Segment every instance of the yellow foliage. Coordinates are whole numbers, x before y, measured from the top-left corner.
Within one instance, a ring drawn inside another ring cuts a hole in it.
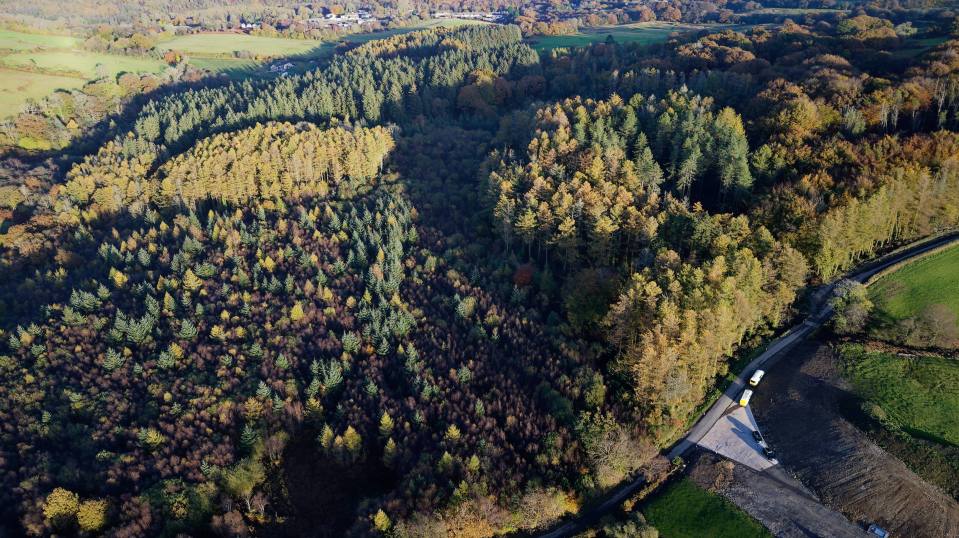
[[[276,265],[275,261],[268,255],[262,262],[262,266],[267,272],[271,272],[275,269]]]
[[[290,314],[290,318],[293,322],[297,322],[301,320],[305,316],[305,312],[300,302],[296,302],[292,308]]]
[[[264,408],[262,403],[258,400],[254,398],[248,398],[244,404],[244,416],[251,421],[258,420],[263,414]]]
[[[202,280],[193,273],[192,269],[188,268],[183,278],[183,287],[187,290],[192,292],[198,290],[202,285]]]
[[[373,521],[375,528],[379,531],[383,533],[387,532],[392,525],[390,519],[384,511],[381,509],[373,516]]]
[[[109,276],[111,280],[117,288],[123,287],[128,280],[128,277],[123,273],[115,268],[111,268]]]
[[[382,436],[386,437],[390,435],[393,430],[394,426],[394,422],[392,418],[388,413],[384,411],[381,417],[379,425],[379,431]]]
[[[89,532],[98,532],[106,525],[109,506],[106,500],[87,500],[80,504],[77,516],[80,528],[84,531]]]
[[[459,429],[455,424],[451,424],[446,430],[445,439],[452,441],[458,441],[461,437],[461,433]]]
[[[144,443],[151,448],[156,448],[165,443],[166,439],[164,435],[157,430],[153,428],[149,428],[144,432],[143,437]]]
[[[477,473],[480,469],[480,461],[477,455],[473,454],[470,458],[467,463],[467,470],[471,473]]]
[[[348,426],[343,435],[344,444],[349,451],[354,454],[358,453],[362,443],[362,439],[361,437],[352,426]]]
[[[218,325],[214,325],[211,329],[210,336],[215,339],[222,341],[226,339],[226,334],[222,326]]]
[[[315,419],[322,418],[323,414],[323,407],[321,403],[316,397],[311,397],[307,399],[306,406],[307,415],[311,418]]]
[[[43,507],[43,512],[44,516],[49,522],[55,526],[61,526],[68,525],[75,518],[79,508],[79,495],[63,488],[57,487],[47,497]]]
[[[320,444],[324,449],[329,450],[333,445],[334,439],[334,435],[332,430],[329,425],[324,425],[320,437]]]
[[[373,182],[394,142],[388,130],[382,127],[354,129],[333,128],[324,130],[285,123],[268,123],[233,132],[216,135],[200,141],[192,150],[168,161],[161,169],[162,182],[152,181],[150,187],[161,206],[179,202],[190,204],[203,199],[211,198],[240,204],[258,200],[267,210],[284,198],[311,196],[327,197],[331,194],[346,197],[353,195],[359,186]]]

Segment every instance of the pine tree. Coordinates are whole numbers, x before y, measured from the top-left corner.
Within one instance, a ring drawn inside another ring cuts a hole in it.
[[[394,422],[392,418],[388,413],[384,411],[381,417],[379,425],[379,431],[381,436],[385,437],[389,437],[393,430],[394,426]]]
[[[480,469],[480,461],[477,455],[473,454],[470,458],[467,463],[467,471],[473,474],[477,473]]]
[[[391,528],[392,524],[389,517],[387,515],[381,508],[376,513],[373,518],[374,527],[381,533],[385,533]]]
[[[300,302],[296,302],[292,308],[290,312],[290,318],[294,323],[298,322],[304,318],[305,314],[304,310]]]
[[[344,445],[350,454],[354,459],[359,456],[362,443],[362,439],[358,432],[351,426],[348,426],[343,435]]]
[[[445,434],[445,438],[450,441],[455,442],[459,440],[461,436],[460,430],[455,424],[451,424],[447,429]]]
[[[387,467],[391,467],[395,459],[397,451],[397,446],[395,442],[392,438],[389,438],[386,443],[384,447],[383,454],[383,462]]]
[[[188,268],[183,277],[183,287],[188,291],[193,292],[200,288],[203,283],[201,279],[195,275],[192,269]]]
[[[323,426],[319,439],[320,444],[325,450],[329,450],[332,447],[334,439],[334,433],[331,427],[328,424]]]

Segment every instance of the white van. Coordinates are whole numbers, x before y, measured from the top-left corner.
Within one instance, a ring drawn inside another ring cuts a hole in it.
[[[752,386],[757,386],[765,374],[764,370],[757,369],[749,380],[749,384]]]
[[[739,405],[743,407],[747,406],[753,393],[753,391],[747,388],[742,394],[739,401]]]

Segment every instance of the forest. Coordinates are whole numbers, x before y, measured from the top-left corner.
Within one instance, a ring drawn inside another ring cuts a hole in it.
[[[959,225],[959,44],[955,14],[876,4],[823,18],[741,29],[708,30],[649,46],[608,42],[536,53],[516,25],[441,27],[374,40],[331,57],[315,70],[276,78],[152,81],[75,128],[76,135],[43,151],[7,153],[0,167],[0,529],[29,536],[493,536],[540,531],[589,504],[629,477],[669,468],[660,451],[678,439],[735,357],[802,314],[809,291],[885,250]]]

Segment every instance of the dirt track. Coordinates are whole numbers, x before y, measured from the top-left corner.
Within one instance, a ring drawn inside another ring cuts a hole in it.
[[[878,522],[895,536],[924,537],[959,537],[959,504],[937,488],[923,481],[903,464],[870,441],[867,436],[841,416],[840,409],[855,405],[855,398],[839,375],[832,351],[813,337],[783,356],[777,367],[770,370],[752,401],[754,413],[767,440],[778,452],[781,463],[819,496],[824,504],[845,514],[850,520],[865,525]]]

